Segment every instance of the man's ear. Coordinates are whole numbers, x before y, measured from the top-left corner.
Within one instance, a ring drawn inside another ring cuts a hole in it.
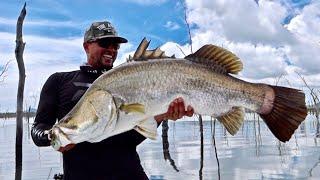
[[[89,43],[85,42],[84,41],[83,46],[85,51],[87,54],[89,50],[88,49]]]

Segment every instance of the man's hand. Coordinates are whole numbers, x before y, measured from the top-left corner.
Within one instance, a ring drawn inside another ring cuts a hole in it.
[[[62,153],[67,151],[71,149],[76,145],[74,144],[69,144],[64,147],[61,147],[57,150],[60,151]]]
[[[180,98],[176,98],[173,102],[171,102],[168,109],[166,113],[158,115],[154,117],[158,124],[162,122],[164,120],[169,120],[167,119],[174,120],[174,121],[183,117],[183,116],[187,116],[189,117],[193,116],[194,112],[194,108],[189,105],[186,110],[185,107],[185,105],[183,100],[180,96]]]

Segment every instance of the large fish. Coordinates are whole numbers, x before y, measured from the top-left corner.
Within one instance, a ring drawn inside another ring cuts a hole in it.
[[[148,138],[155,139],[157,135],[157,124],[153,117],[167,111],[169,103],[178,97],[182,97],[186,103],[194,108],[194,113],[216,117],[224,126],[230,134],[234,135],[242,125],[244,118],[244,108],[254,111],[260,115],[271,131],[279,140],[284,142],[289,140],[294,132],[307,115],[304,93],[299,90],[283,87],[246,82],[230,75],[235,74],[242,70],[242,64],[237,56],[225,49],[212,45],[205,45],[196,52],[182,59],[166,57],[160,49],[146,50],[149,42],[144,39],[130,61],[116,67],[100,76],[91,86],[72,110],[57,124],[50,130],[52,138],[52,146],[56,149],[71,144],[79,143],[84,141],[93,142],[98,142],[111,136],[133,129]]]

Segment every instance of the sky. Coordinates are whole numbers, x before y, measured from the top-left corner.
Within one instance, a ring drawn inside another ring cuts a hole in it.
[[[145,37],[151,41],[150,48],[160,47],[168,55],[175,54],[177,58],[191,53],[190,37],[191,36],[193,53],[205,44],[212,44],[224,47],[237,55],[244,64],[244,68],[237,77],[252,82],[275,84],[291,87],[302,88],[304,84],[297,73],[301,74],[312,88],[320,89],[320,0],[184,0],[91,0],[27,0],[27,13],[23,26],[23,39],[26,44],[24,54],[24,60],[26,71],[25,94],[25,107],[31,106],[36,108],[42,86],[51,73],[77,70],[81,64],[86,63],[86,57],[82,46],[84,33],[93,21],[109,20],[116,28],[119,35],[127,38],[129,42],[121,46],[115,66],[125,62],[128,55],[133,53],[140,42]],[[25,1],[17,0],[0,0],[0,72],[6,63],[10,61],[9,66],[4,78],[0,83],[0,112],[15,111],[18,79],[18,69],[14,54],[16,22]],[[190,36],[186,23],[186,19],[190,28]]]

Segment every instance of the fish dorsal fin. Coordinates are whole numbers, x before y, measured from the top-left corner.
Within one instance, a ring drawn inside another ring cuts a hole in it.
[[[243,66],[242,62],[240,60],[236,55],[229,51],[221,47],[209,44],[210,45],[205,45],[198,50],[194,53],[187,56],[184,58],[195,62],[205,64],[211,67],[217,72],[225,74],[229,73],[234,74],[236,74],[242,70]]]
[[[235,135],[240,128],[244,120],[244,112],[243,108],[239,107],[233,107],[229,112],[221,116],[217,117],[217,118],[224,126],[231,135]]]
[[[152,50],[147,50],[148,47],[150,43],[150,41],[147,41],[146,38],[143,38],[143,39],[139,45],[132,58],[130,55],[129,58],[128,57],[127,62],[134,61],[146,61],[152,59],[161,59],[168,58],[172,58],[175,56],[170,57],[166,56],[164,52],[158,46],[156,49]]]

